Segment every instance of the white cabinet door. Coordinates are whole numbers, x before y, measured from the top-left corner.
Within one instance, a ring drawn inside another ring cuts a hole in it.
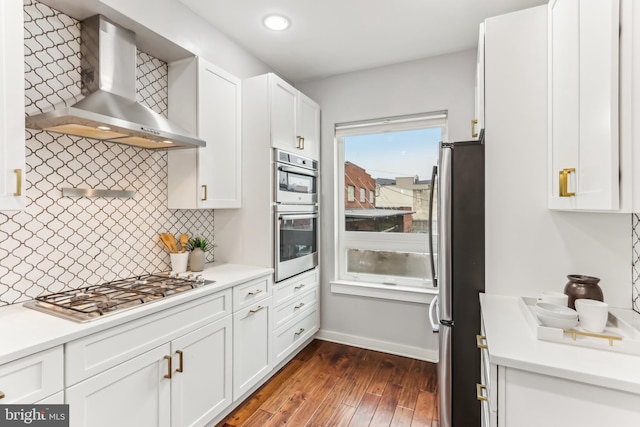
[[[315,160],[319,160],[320,134],[320,109],[317,103],[275,75],[269,74],[271,100],[270,104],[271,122],[271,146],[306,156]]]
[[[169,68],[169,117],[178,124],[193,132],[206,141],[206,147],[202,148],[169,151],[168,163],[168,206],[173,209],[206,209],[237,208],[241,207],[241,161],[241,80],[229,73],[200,58],[173,62]]]
[[[594,2],[585,2],[577,0],[553,0],[549,4],[549,209],[614,210],[619,209],[619,140],[618,136],[619,0],[606,0]]]
[[[484,74],[485,58],[485,34],[484,23],[481,23],[479,27],[478,49],[477,56],[476,72],[475,95],[475,118],[472,122],[471,127],[471,138],[478,138],[480,130],[484,128],[484,104],[485,78]]]
[[[320,109],[318,104],[304,94],[298,92],[297,101],[297,119],[296,134],[298,149],[302,151],[304,155],[315,160],[319,160],[320,140]]]
[[[233,376],[233,395],[235,401],[267,375],[271,370],[271,362],[270,358],[271,352],[271,296],[269,298],[258,302],[252,306],[234,313],[233,318],[233,353],[234,357]]]
[[[0,100],[0,211],[15,210],[23,209],[25,205],[25,131],[24,118],[25,114],[24,105],[24,53],[23,2],[19,0],[4,0],[0,5],[0,91],[1,95]]]
[[[226,408],[232,401],[232,316],[228,316],[218,321],[210,324],[177,339],[172,342],[174,372],[171,385],[172,407],[172,426],[203,426]]]
[[[270,94],[271,100],[270,104],[271,112],[271,147],[278,148],[291,152],[297,151],[299,146],[296,132],[297,96],[298,92],[295,88],[276,76],[270,74]]]
[[[166,377],[173,375],[173,370],[169,363],[171,346],[167,343],[66,389],[66,402],[69,406],[71,427],[114,427],[154,427],[171,425],[170,407],[171,403],[171,379]]]

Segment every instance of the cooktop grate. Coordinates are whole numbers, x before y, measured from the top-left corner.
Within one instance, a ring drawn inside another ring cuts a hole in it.
[[[144,304],[153,302],[172,295],[203,286],[214,282],[205,280],[200,276],[178,277],[165,274],[148,274],[146,275],[109,282],[37,297],[32,301],[25,303],[26,307],[56,315],[79,322],[84,322]]]

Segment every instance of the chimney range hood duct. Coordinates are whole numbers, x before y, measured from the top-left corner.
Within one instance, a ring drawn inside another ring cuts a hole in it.
[[[118,25],[101,15],[95,15],[81,21],[81,70],[83,99],[72,106],[58,105],[50,111],[26,117],[26,127],[73,135],[150,149],[169,149],[205,147],[205,141],[169,121],[164,117],[136,101],[136,53],[135,33]]]

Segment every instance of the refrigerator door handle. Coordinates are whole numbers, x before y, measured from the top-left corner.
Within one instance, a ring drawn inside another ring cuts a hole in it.
[[[452,236],[451,227],[452,214],[451,210],[452,190],[452,154],[453,149],[450,144],[442,143],[440,151],[440,159],[438,168],[438,270],[440,319],[444,321],[454,320],[452,310],[452,269],[451,240]]]
[[[434,220],[433,218],[434,196],[436,186],[437,172],[438,168],[437,165],[434,165],[432,170],[431,185],[431,190],[429,198],[429,220],[428,225],[429,241],[430,261],[433,287],[438,287],[438,278],[436,269],[435,264],[435,257],[433,239],[433,224]]]
[[[429,306],[429,318],[432,328],[433,333],[438,333],[440,326],[440,322],[438,314],[438,296],[436,295],[431,302]]]

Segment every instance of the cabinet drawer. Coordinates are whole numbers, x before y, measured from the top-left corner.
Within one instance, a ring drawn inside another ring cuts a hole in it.
[[[229,289],[166,310],[71,342],[66,345],[65,370],[66,385],[69,386],[121,363],[201,326],[221,318],[231,313],[231,290]]]
[[[312,271],[298,275],[293,278],[281,282],[274,286],[274,305],[278,305],[306,291],[310,288],[318,285],[318,269],[311,270]]]
[[[1,404],[31,404],[44,399],[63,390],[63,349],[61,345],[48,350],[10,362],[0,366],[0,391],[5,395],[0,401]]]
[[[274,366],[289,355],[300,345],[313,335],[319,329],[319,320],[318,305],[313,305],[306,314],[294,319],[275,331],[274,336]]]
[[[271,293],[271,278],[269,276],[251,281],[245,284],[240,285],[233,287],[233,310],[234,312],[252,305],[259,301],[269,297]]]
[[[284,303],[274,309],[274,328],[278,328],[295,317],[309,310],[312,306],[316,304],[319,298],[318,293],[318,286],[315,286],[294,299]]]

